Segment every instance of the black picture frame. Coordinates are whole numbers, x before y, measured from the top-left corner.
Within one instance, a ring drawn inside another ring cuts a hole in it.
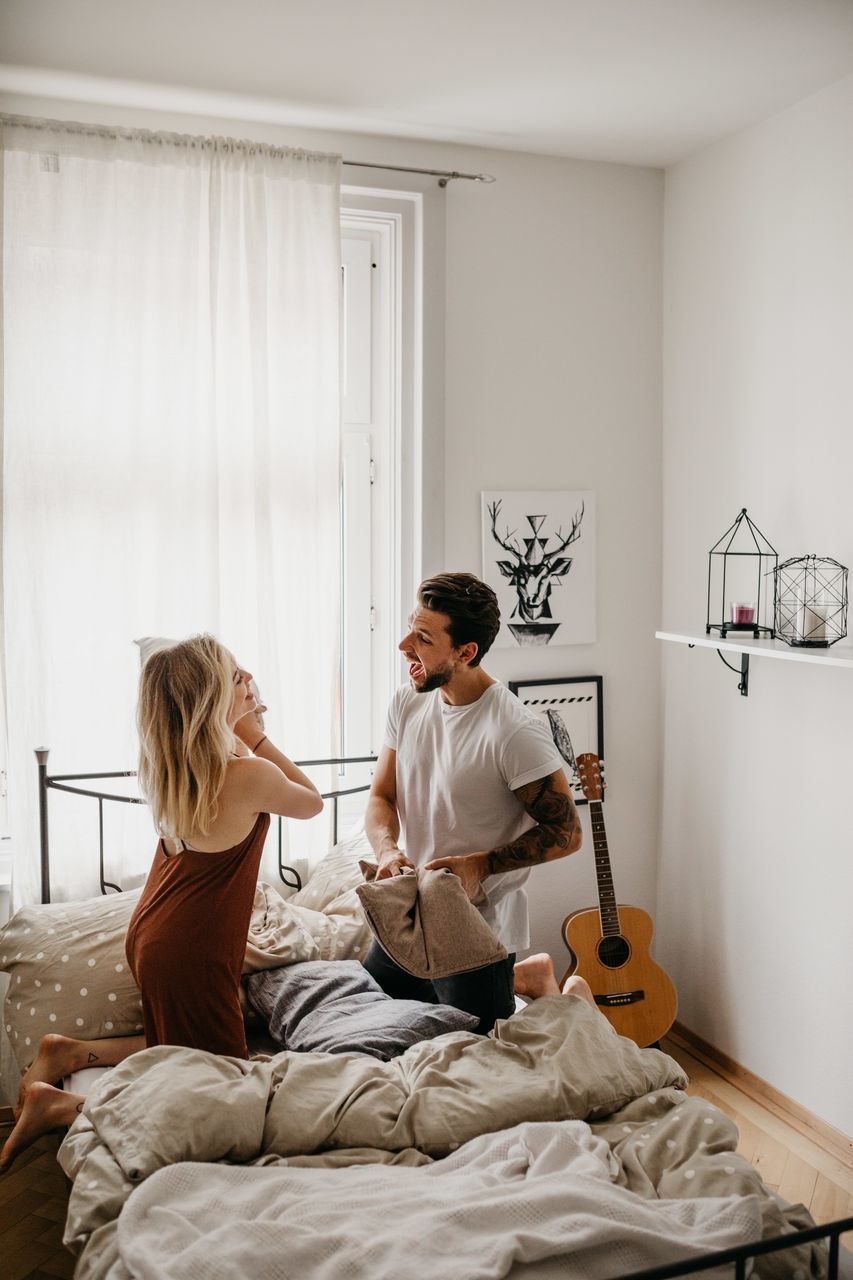
[[[509,681],[507,686],[533,714],[542,719],[563,759],[575,804],[588,804],[583,792],[575,762],[576,755],[591,753],[598,757],[604,780],[603,676],[585,676]]]

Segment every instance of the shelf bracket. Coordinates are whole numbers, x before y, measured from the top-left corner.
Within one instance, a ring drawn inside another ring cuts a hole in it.
[[[733,671],[741,677],[738,688],[742,696],[748,696],[749,670],[749,654],[744,652],[741,656],[741,666],[739,670],[724,658],[722,653],[718,648],[717,653],[721,660],[729,669]]]

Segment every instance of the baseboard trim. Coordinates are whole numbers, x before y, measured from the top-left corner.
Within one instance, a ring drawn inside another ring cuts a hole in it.
[[[849,1168],[853,1168],[853,1139],[811,1112],[690,1030],[677,1020],[667,1033],[667,1038],[715,1071],[722,1077],[769,1111],[814,1142]]]

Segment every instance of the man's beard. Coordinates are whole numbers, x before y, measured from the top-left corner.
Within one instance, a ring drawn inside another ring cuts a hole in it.
[[[421,685],[415,684],[414,687],[416,692],[422,694],[430,692],[440,688],[448,684],[452,678],[455,672],[456,663],[449,663],[428,675]]]
[[[416,692],[423,693],[431,692],[444,686],[448,683],[452,677],[452,672],[434,672],[426,678],[422,685],[416,687]]]

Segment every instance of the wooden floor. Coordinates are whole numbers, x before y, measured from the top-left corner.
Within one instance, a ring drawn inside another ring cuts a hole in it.
[[[59,1135],[51,1134],[40,1140],[20,1156],[11,1170],[0,1178],[0,1280],[53,1280],[73,1277],[75,1258],[61,1243],[66,1211],[69,1184],[55,1159],[60,1140]],[[0,1111],[0,1142],[4,1141],[11,1127],[11,1111],[3,1107]]]
[[[662,1047],[683,1066],[690,1078],[688,1093],[706,1098],[731,1117],[740,1132],[739,1151],[759,1169],[765,1182],[790,1202],[805,1204],[818,1224],[853,1215],[853,1168],[780,1119],[679,1046],[664,1040]],[[73,1276],[74,1258],[60,1244],[68,1195],[68,1184],[55,1159],[59,1136],[49,1135],[20,1156],[11,1172],[0,1178],[0,1280],[46,1280]],[[4,1140],[11,1126],[11,1111],[0,1107],[0,1143]],[[853,1233],[842,1239],[847,1248],[853,1250]]]

